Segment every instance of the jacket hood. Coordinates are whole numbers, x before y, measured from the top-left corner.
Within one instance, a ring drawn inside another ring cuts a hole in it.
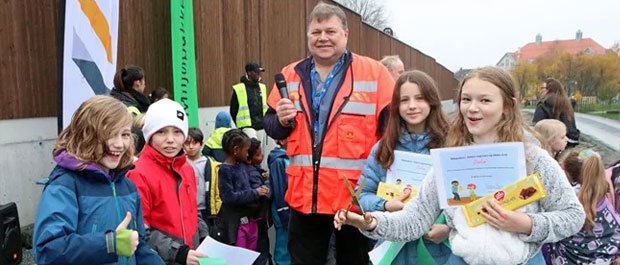
[[[73,155],[66,151],[67,150],[63,150],[53,157],[58,166],[65,169],[73,171],[84,172],[88,171],[92,173],[99,173],[104,175],[110,181],[114,180],[117,175],[123,175],[129,170],[131,166],[129,167],[117,170],[111,170],[107,174],[100,166],[95,163],[85,163],[81,161]],[[88,176],[91,174],[85,174]]]
[[[267,163],[269,165],[277,159],[282,158],[286,158],[286,150],[281,147],[276,147],[270,152],[268,156]]]
[[[405,150],[416,153],[429,154],[429,150],[428,150],[427,146],[430,141],[430,132],[426,131],[421,133],[411,133],[407,131],[406,126],[402,125],[401,128],[401,138],[400,136],[396,145],[402,147],[397,149]]]
[[[215,129],[222,128],[231,128],[232,126],[231,117],[229,113],[225,111],[220,111],[216,116],[215,125]]]

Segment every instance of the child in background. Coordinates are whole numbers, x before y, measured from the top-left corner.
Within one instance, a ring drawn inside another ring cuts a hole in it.
[[[55,264],[164,264],[160,257],[154,252],[146,242],[146,235],[138,192],[133,183],[126,178],[125,174],[132,165],[133,157],[133,143],[131,133],[132,116],[121,102],[108,96],[95,96],[82,103],[75,113],[68,127],[60,133],[53,152],[54,158],[57,164],[51,174],[41,197],[35,222],[33,240],[33,251],[35,263],[43,265]]]
[[[149,98],[152,104],[164,98],[169,98],[169,94],[167,90],[166,89],[162,87],[158,87],[149,94]]]
[[[215,122],[215,128],[207,140],[202,151],[203,156],[212,157],[217,161],[221,163],[225,160],[227,156],[222,147],[222,140],[224,133],[231,129],[232,121],[229,112],[222,111],[217,114]]]
[[[137,187],[142,199],[142,207],[145,223],[149,231],[148,241],[167,264],[179,264],[198,265],[198,257],[203,257],[203,254],[194,250],[208,233],[206,225],[198,215],[196,197],[196,181],[193,168],[188,164],[186,155],[181,151],[188,132],[188,124],[187,117],[183,108],[180,104],[169,99],[162,99],[150,106],[145,116],[145,124],[143,128],[146,144],[141,155],[128,175]]]
[[[290,210],[288,205],[284,199],[288,185],[288,181],[286,171],[289,163],[289,159],[286,155],[287,138],[283,140],[276,140],[276,143],[280,146],[273,149],[268,156],[269,176],[269,180],[272,202],[271,207],[271,214],[276,234],[276,239],[273,257],[276,265],[289,265],[291,261],[287,246],[288,242],[288,224],[290,216]]]
[[[536,123],[534,130],[543,138],[540,141],[543,148],[547,150],[554,159],[558,160],[559,154],[565,149],[567,145],[568,139],[566,135],[566,126],[561,121],[553,119],[545,119]]]
[[[562,163],[579,163],[580,171],[574,172],[567,170],[568,175],[577,176],[576,180],[581,186],[578,197],[586,212],[586,220],[584,226],[579,232],[556,243],[550,244],[550,253],[548,263],[553,265],[568,264],[611,264],[620,264],[618,248],[620,241],[620,220],[609,198],[609,185],[605,178],[604,167],[600,155],[590,149],[579,151],[572,151]]]
[[[257,250],[257,245],[258,229],[256,220],[252,217],[259,208],[258,204],[261,197],[268,197],[269,193],[269,189],[263,185],[254,189],[250,186],[249,177],[245,169],[248,158],[248,151],[250,147],[250,138],[239,129],[231,129],[224,134],[222,140],[222,146],[227,155],[226,159],[220,167],[218,184],[222,201],[222,206],[218,215],[218,231],[220,235],[219,240],[224,243],[241,247],[252,250]]]
[[[211,234],[215,226],[215,219],[221,205],[221,200],[219,196],[219,190],[217,187],[217,170],[219,170],[219,163],[210,158],[201,155],[201,150],[203,145],[204,137],[200,129],[198,128],[189,128],[188,133],[188,137],[183,146],[184,150],[187,155],[189,163],[193,166],[196,177],[198,210],[200,211],[203,220],[206,222]]]
[[[268,221],[269,220],[270,194],[265,197],[261,197],[259,200],[259,206],[258,210],[252,218],[257,221],[258,229],[258,234],[257,251],[261,253],[260,255],[254,263],[254,265],[265,265],[269,260],[269,264],[272,264],[270,252],[270,247],[268,235],[268,230],[270,225]],[[261,142],[255,138],[250,138],[250,147],[248,150],[248,160],[245,169],[250,181],[250,187],[254,189],[262,187],[268,190],[269,180],[268,182],[269,173],[261,168],[260,166],[264,158],[264,154],[261,147]]]

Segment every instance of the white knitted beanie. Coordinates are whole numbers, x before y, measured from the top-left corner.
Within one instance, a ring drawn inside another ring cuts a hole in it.
[[[188,133],[188,118],[182,106],[178,103],[169,99],[165,98],[150,105],[145,115],[145,121],[143,129],[142,129],[145,140],[148,143],[152,135],[159,130],[168,126],[174,126],[181,130],[187,139]]]

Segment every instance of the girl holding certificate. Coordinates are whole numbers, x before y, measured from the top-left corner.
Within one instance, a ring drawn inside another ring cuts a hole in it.
[[[439,93],[434,80],[426,73],[419,71],[411,71],[401,74],[395,85],[390,108],[391,112],[386,131],[382,138],[372,149],[362,173],[362,178],[366,178],[365,184],[360,195],[360,202],[365,211],[382,211],[393,212],[400,211],[404,206],[403,200],[407,198],[409,194],[390,200],[386,200],[376,195],[379,182],[386,182],[387,169],[391,167],[394,162],[395,156],[394,151],[399,150],[417,153],[430,154],[429,149],[433,148],[442,147],[449,128],[446,116],[442,109]],[[432,258],[439,264],[443,264],[451,253],[449,248],[440,242],[447,238],[450,228],[444,224],[437,224],[432,226],[431,231],[424,237],[429,240],[422,243]],[[424,264],[417,250],[421,239],[410,242],[406,243],[392,262],[391,265],[404,264]],[[364,181],[360,180],[358,184]]]
[[[447,208],[444,212],[447,218],[447,224],[451,227],[450,238],[453,253],[445,264],[545,264],[540,249],[543,243],[556,242],[574,234],[582,228],[585,218],[584,210],[558,163],[542,148],[523,124],[522,118],[517,104],[518,94],[516,83],[509,73],[497,67],[484,67],[473,71],[460,83],[458,92],[459,112],[446,138],[446,145],[451,147],[494,143],[499,142],[525,142],[526,171],[528,175],[536,172],[540,174],[547,196],[540,200],[513,211],[503,209],[493,200],[486,202],[481,213],[487,220],[485,224],[473,227],[468,225],[462,208]],[[334,218],[334,226],[339,229],[343,224],[356,225],[367,237],[398,241],[408,241],[420,238],[430,227],[441,212],[434,175],[429,173],[422,183],[419,195],[408,203],[401,212],[374,212],[361,216],[352,212],[340,210]]]

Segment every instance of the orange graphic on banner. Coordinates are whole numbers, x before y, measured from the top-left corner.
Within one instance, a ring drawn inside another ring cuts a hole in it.
[[[106,18],[97,4],[94,0],[78,0],[80,4],[81,8],[88,19],[90,23],[96,34],[102,43],[106,52],[107,60],[112,64],[112,58],[111,35],[109,31],[109,24]]]

